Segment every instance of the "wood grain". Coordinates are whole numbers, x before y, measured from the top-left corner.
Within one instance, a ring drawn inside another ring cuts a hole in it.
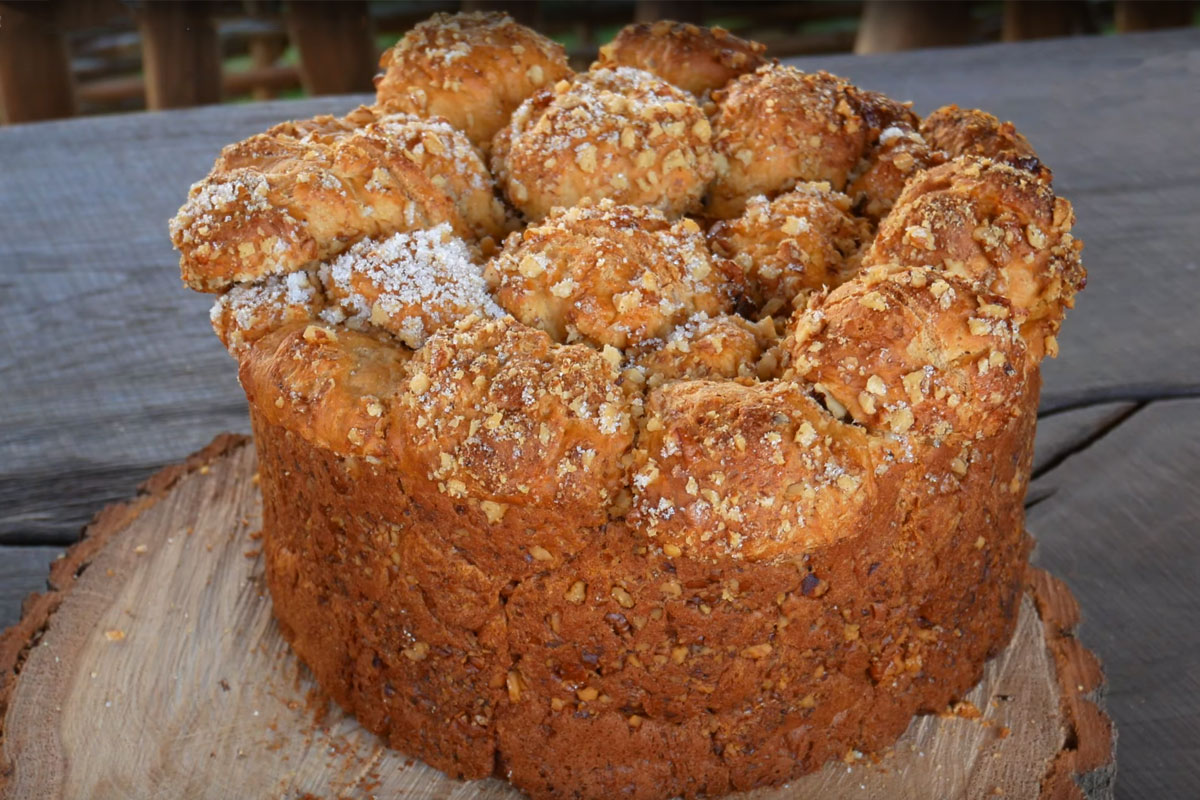
[[[50,563],[62,554],[62,549],[57,547],[0,547],[0,631],[19,621],[21,605],[29,593],[45,591]]]
[[[1118,791],[1122,798],[1200,797],[1200,643],[1200,498],[1195,477],[1200,474],[1200,399],[1152,403],[1100,439],[1033,483],[1032,492],[1054,488],[1054,497],[1029,509],[1028,525],[1039,541],[1032,560],[1066,580],[1084,609],[1079,639],[1103,661],[1108,679],[1108,708],[1120,733]]]
[[[1044,475],[1062,463],[1074,453],[1083,449],[1144,406],[1140,403],[1118,402],[1092,405],[1060,413],[1041,414],[1038,420],[1034,460],[1032,472],[1035,477]]]
[[[6,155],[0,190],[0,395],[0,543],[70,543],[97,507],[125,498],[152,471],[201,447],[220,430],[249,430],[235,366],[206,325],[210,300],[182,288],[165,224],[185,198],[189,183],[205,175],[221,143],[250,134],[291,115],[296,104],[273,102],[231,109],[199,109],[162,114],[126,116],[0,129],[0,151]],[[306,102],[300,114],[342,111],[353,102],[340,97]]]
[[[57,568],[54,610],[43,608],[0,640],[0,797],[9,798],[281,797],[285,796],[519,798],[515,791],[496,779],[463,785],[389,750],[342,713],[311,701],[315,688],[306,670],[294,659],[271,618],[254,531],[260,522],[260,500],[251,478],[256,467],[252,447],[226,438],[166,477],[131,506],[110,509],[92,530],[86,555],[77,548]],[[1059,611],[1071,595],[1047,577],[1024,602],[1013,643],[987,666],[984,679],[966,698],[984,713],[980,719],[952,715],[919,717],[890,752],[849,766],[838,762],[783,788],[744,795],[762,800],[802,797],[842,798],[903,797],[975,798],[998,792],[1011,797],[1036,797],[1063,756],[1094,747],[1089,731],[1079,727],[1057,676],[1074,677],[1089,664],[1086,653],[1058,660],[1054,646],[1075,623]],[[1106,764],[1109,740],[1103,735],[1093,743]]]

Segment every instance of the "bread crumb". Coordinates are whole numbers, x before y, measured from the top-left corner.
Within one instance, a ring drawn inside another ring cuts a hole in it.
[[[587,586],[585,582],[581,581],[575,581],[565,594],[565,598],[567,601],[577,605],[581,604],[585,601]]]
[[[508,509],[508,505],[488,500],[480,502],[480,507],[486,515],[489,523],[494,524],[499,523],[503,518]]]

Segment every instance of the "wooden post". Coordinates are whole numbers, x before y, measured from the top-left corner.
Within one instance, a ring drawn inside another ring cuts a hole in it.
[[[1115,9],[1115,19],[1117,31],[1121,33],[1187,26],[1192,24],[1195,7],[1193,3],[1179,0],[1118,0]]]
[[[1082,24],[1087,12],[1086,3],[1078,0],[1046,0],[1042,2],[1032,2],[1028,0],[1005,0],[1002,28],[1002,41],[1011,41],[1068,36],[1082,31]]]
[[[635,22],[653,22],[662,19],[667,19],[675,21],[699,23],[703,21],[703,9],[701,3],[696,0],[638,0],[635,4]]]
[[[253,70],[265,74],[273,71],[277,61],[287,48],[287,39],[284,35],[264,34],[254,36],[249,40],[248,49],[252,60]],[[256,100],[265,100],[274,98],[277,93],[275,87],[267,83],[253,86],[251,96]]]
[[[4,122],[15,123],[74,116],[76,112],[73,78],[65,38],[58,24],[59,2],[0,2],[0,96]]]
[[[142,37],[143,66],[146,77],[146,102],[149,109],[177,108],[217,103],[221,98],[221,67],[217,33],[206,3],[187,0],[183,2],[146,2],[138,8],[139,29]]]
[[[339,94],[371,91],[377,67],[377,54],[372,37],[366,0],[348,0],[344,2],[291,2],[287,8],[288,28],[293,42],[299,50],[301,78],[306,91],[313,95]]]
[[[969,4],[955,0],[944,2],[932,2],[928,0],[868,0],[864,5],[854,51],[859,54],[897,51],[918,48],[967,44],[970,40],[972,29]]]
[[[250,35],[247,45],[248,52],[251,58],[251,71],[259,72],[264,74],[274,72],[276,63],[286,50],[288,45],[288,37],[283,28],[276,30],[256,32]],[[244,0],[244,6],[248,15],[252,21],[267,22],[269,13],[264,0]],[[254,85],[251,90],[251,95],[254,100],[266,100],[274,98],[277,93],[276,87],[268,83]],[[223,82],[227,92],[229,88],[229,80]]]

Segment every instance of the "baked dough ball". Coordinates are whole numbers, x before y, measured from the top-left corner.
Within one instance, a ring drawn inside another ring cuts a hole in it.
[[[532,220],[544,218],[554,206],[574,206],[584,199],[612,198],[615,202],[654,207],[675,217],[698,208],[705,188],[714,175],[710,123],[692,95],[647,72],[627,67],[591,70],[530,98],[515,112],[509,125],[497,134],[492,151],[492,167],[510,202]]]
[[[387,331],[412,348],[420,348],[432,332],[472,313],[495,317],[503,313],[491,299],[480,266],[466,243],[454,235],[449,225],[444,223],[430,230],[396,234],[384,240],[362,240],[332,262],[321,266],[319,273],[330,306],[321,316],[332,322],[344,322],[354,329],[370,324]]]
[[[268,333],[288,323],[313,320],[324,307],[324,299],[319,281],[307,272],[301,271],[282,276],[271,276],[257,283],[233,286],[217,298],[210,311],[210,320],[217,335],[229,351],[235,355]]]
[[[445,119],[467,135],[468,139],[486,153],[496,132],[506,124],[515,109],[534,92],[571,75],[563,46],[516,22],[507,14],[496,11],[452,14],[438,13],[418,24],[379,59],[384,73],[376,81],[378,103],[386,109]]]
[[[755,380],[764,377],[769,368],[759,366],[763,356],[777,341],[774,323],[768,318],[754,324],[737,315],[719,314],[715,316],[699,313],[675,328],[663,339],[653,339],[645,342],[631,354],[631,362],[644,376],[645,382],[651,389],[671,380],[694,379],[738,379]]]
[[[260,338],[242,353],[238,377],[253,408],[271,423],[281,425],[317,447],[327,448],[338,454],[381,458],[387,453],[387,421],[393,395],[406,382],[409,352],[374,335],[325,324],[299,322],[284,325]]]
[[[360,105],[344,116],[322,115],[302,120],[291,120],[280,123],[266,130],[263,135],[267,140],[276,137],[287,137],[298,139],[309,137],[328,144],[346,133],[366,126],[388,115],[386,111],[377,106]],[[224,161],[225,167],[238,166],[228,161]],[[226,149],[228,153],[237,152]]]
[[[621,486],[624,467],[621,461],[634,435],[627,400],[617,384],[617,368],[589,346],[556,344],[545,334],[507,317],[497,320],[469,318],[434,335],[411,363],[407,389],[398,400],[393,450],[410,472],[435,482],[440,492],[453,500],[479,502],[497,524],[511,506],[554,510],[577,527],[604,523],[607,506]]]
[[[939,108],[932,112],[921,122],[920,132],[931,148],[946,152],[950,158],[966,155],[982,156],[996,160],[1003,160],[1037,173],[1041,168],[1036,152],[1028,141],[1011,122],[1002,122],[994,115],[978,109],[964,109],[952,104]]]
[[[722,87],[738,76],[755,70],[767,61],[763,56],[766,46],[760,43],[742,39],[719,27],[707,28],[685,23],[663,20],[651,23],[635,23],[622,28],[613,41],[599,49],[599,57],[592,68],[626,66],[645,70],[697,96]]]
[[[910,102],[899,102],[881,93],[851,85],[847,88],[857,109],[868,129],[868,139],[872,142],[876,141],[880,133],[888,127],[897,126],[914,130],[919,124],[920,118],[912,111]]]
[[[875,222],[887,215],[910,178],[921,171],[944,161],[941,151],[932,151],[921,135],[911,126],[901,123],[891,125],[883,129],[860,163],[846,189],[846,194],[851,197],[858,212]]]
[[[1055,335],[1068,308],[1073,306],[1075,293],[1082,288],[1087,278],[1078,254],[1083,245],[1069,233],[1075,218],[1068,200],[1056,197],[1050,185],[1030,172],[987,159],[965,156],[919,174],[907,185],[890,214],[885,218],[862,263],[866,265],[895,263],[908,266],[930,265],[979,284],[984,292],[1004,296],[1011,302],[1032,356],[1040,360],[1044,353],[1057,354]]]
[[[384,116],[362,127],[341,128],[329,121],[291,126],[305,135],[297,138],[278,126],[275,133],[260,134],[225,148],[208,177],[192,187],[188,200],[171,223],[172,240],[181,253],[181,271],[184,281],[200,291],[217,291],[235,282],[249,282],[271,274],[293,272],[332,258],[361,238],[386,236],[399,231],[426,229],[448,222],[461,237],[500,237],[509,224],[482,158],[466,138],[443,120],[425,120],[409,115]]]
[[[573,341],[580,337],[599,346],[609,345],[619,349],[668,334],[673,327],[699,312],[714,314],[732,307],[726,279],[712,262],[702,232],[693,220],[670,221],[660,210],[603,201],[595,205],[556,210],[542,222],[507,237],[502,252],[489,263],[486,271],[498,304],[525,324],[547,331],[556,341]]]
[[[1011,411],[1030,388],[1026,348],[1014,322],[1011,304],[1001,297],[977,294],[969,281],[929,268],[876,267],[812,303],[795,318],[792,332],[785,339],[795,376],[813,384],[830,408],[869,429],[899,435],[915,434],[943,439],[956,435],[968,439],[995,435],[1010,419]]]
[[[791,313],[794,300],[803,305],[806,291],[840,285],[857,271],[863,246],[873,233],[868,222],[851,214],[851,198],[831,189],[828,183],[805,183],[771,201],[760,195],[749,200],[741,216],[714,224],[707,233],[713,254],[734,262],[743,277],[739,287],[745,299],[760,317]]]
[[[795,555],[853,534],[874,494],[871,450],[863,429],[836,421],[796,383],[781,381],[745,385],[737,382],[681,381],[666,384],[650,393],[633,464],[634,503],[629,522],[668,554],[700,559],[742,559],[759,561]]]
[[[739,215],[748,199],[761,194],[773,195],[803,181],[828,181],[835,190],[841,191],[867,146],[869,129],[858,110],[853,88],[842,79],[824,72],[806,73],[787,65],[769,64],[734,81],[716,95],[717,111],[713,121],[713,144],[717,161],[717,176],[710,189],[706,212],[719,219]]]

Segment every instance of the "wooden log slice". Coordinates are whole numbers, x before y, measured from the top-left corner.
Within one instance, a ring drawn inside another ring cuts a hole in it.
[[[245,438],[225,435],[186,462],[154,475],[136,500],[101,511],[80,542],[51,567],[48,592],[28,598],[21,621],[0,636],[0,797],[7,798],[431,798],[517,798],[521,795],[501,780],[460,783],[385,746],[326,700],[282,638],[273,620],[259,553],[260,502],[253,449]],[[746,798],[1052,798],[1111,797],[1114,730],[1098,699],[1103,680],[1098,661],[1071,635],[1079,612],[1064,583],[1033,569],[1010,647],[989,663],[980,684],[947,713],[916,718],[894,748],[837,763],[782,787],[749,793]]]

